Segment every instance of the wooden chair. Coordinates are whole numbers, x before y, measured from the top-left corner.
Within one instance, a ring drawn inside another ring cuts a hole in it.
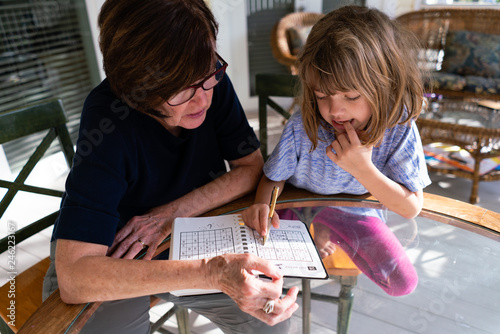
[[[268,147],[267,114],[267,106],[271,107],[276,112],[287,119],[292,115],[272,99],[272,97],[293,97],[297,95],[295,93],[298,88],[299,81],[297,76],[289,74],[256,74],[256,93],[258,97],[259,111],[259,137],[261,145],[261,151],[264,159],[267,159],[268,154],[267,145]]]
[[[67,119],[60,100],[53,99],[0,114],[0,144],[2,144],[43,131],[47,131],[47,133],[17,176],[14,181],[0,180],[0,188],[6,188],[7,192],[0,203],[0,217],[2,217],[18,192],[22,192],[61,197],[63,192],[57,190],[33,186],[26,184],[26,180],[37,164],[42,158],[53,141],[58,138],[68,166],[71,166],[74,154],[73,146],[66,125]],[[0,333],[15,333],[42,302],[42,292],[43,278],[51,261],[47,258],[19,274],[15,273],[16,262],[12,262],[12,276],[16,279],[6,283],[0,290]],[[7,252],[13,261],[16,261],[16,246],[25,240],[53,224],[59,212],[55,212],[18,230],[8,228],[9,235],[0,240],[0,253]],[[14,300],[15,310],[11,313],[8,309]]]
[[[58,139],[67,164],[71,167],[74,155],[74,151],[70,136],[66,126],[67,118],[60,99],[51,99],[18,109],[4,112],[0,114],[0,145],[21,138],[43,131],[47,132],[35,150],[17,176],[14,181],[0,180],[0,188],[8,189],[0,203],[0,218],[2,217],[17,194],[23,192],[60,197],[64,194],[62,191],[29,185],[25,183],[28,177],[55,139]],[[13,279],[0,288],[0,333],[5,334],[17,333],[42,304],[42,292],[43,280],[50,263],[49,257],[41,261],[18,275],[15,269],[18,262],[9,262],[12,266],[10,271]],[[16,247],[23,241],[48,227],[53,225],[58,215],[58,211],[34,222],[19,230],[7,227],[9,235],[0,240],[0,253],[7,252],[9,259],[16,261]],[[152,329],[156,330],[175,313],[178,319],[180,333],[189,333],[189,326],[186,308],[173,308],[158,321],[152,325]],[[152,297],[151,306],[157,305],[159,299]],[[16,306],[9,309],[12,304]]]
[[[333,253],[323,260],[330,278],[337,280],[341,286],[341,290],[338,297],[332,296],[327,296],[311,292],[310,281],[306,279],[302,280],[302,291],[299,293],[302,298],[303,316],[303,333],[310,333],[310,322],[311,300],[317,300],[338,304],[337,327],[337,333],[347,333],[354,296],[353,291],[357,281],[357,277],[361,272],[342,249],[338,249]],[[262,154],[266,160],[268,155],[267,148],[268,141],[267,132],[267,107],[268,105],[287,120],[291,115],[272,99],[272,97],[293,97],[299,86],[299,81],[297,76],[284,74],[256,74],[256,90],[259,102],[259,132]]]

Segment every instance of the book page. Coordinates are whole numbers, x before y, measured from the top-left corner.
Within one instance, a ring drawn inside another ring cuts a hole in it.
[[[171,242],[170,259],[175,260],[193,260],[213,257],[229,253],[251,253],[269,261],[278,267],[282,274],[286,277],[291,277],[324,279],[328,276],[313,241],[305,224],[299,221],[289,220],[280,220],[280,229],[271,228],[270,235],[267,242],[263,246],[263,238],[255,231],[244,225],[240,215],[224,215],[224,216],[193,218],[177,218],[174,223]]]

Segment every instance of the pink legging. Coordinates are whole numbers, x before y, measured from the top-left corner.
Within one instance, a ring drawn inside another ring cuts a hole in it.
[[[330,240],[337,246],[343,249],[361,271],[387,293],[392,296],[399,296],[409,294],[417,287],[418,277],[414,268],[400,242],[383,221],[376,217],[354,214],[330,207],[324,207],[312,220],[315,224],[319,222],[330,229]],[[285,209],[277,211],[280,219],[287,219],[300,220],[294,210]]]

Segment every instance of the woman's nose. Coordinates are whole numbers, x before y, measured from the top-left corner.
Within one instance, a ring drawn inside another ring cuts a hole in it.
[[[204,105],[207,103],[208,99],[208,94],[212,93],[210,91],[206,91],[200,87],[201,88],[196,89],[196,90],[195,94],[191,100],[194,102],[195,102],[200,105]]]

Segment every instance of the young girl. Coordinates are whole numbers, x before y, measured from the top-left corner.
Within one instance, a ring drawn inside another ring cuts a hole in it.
[[[299,76],[301,80],[301,113],[294,113],[286,124],[279,143],[264,166],[264,175],[259,184],[254,205],[243,213],[244,221],[264,236],[267,231],[267,218],[270,195],[274,186],[279,186],[282,190],[286,181],[298,187],[320,194],[346,193],[359,195],[369,192],[389,209],[406,218],[415,217],[421,210],[423,203],[422,189],[430,183],[427,171],[420,137],[414,120],[419,116],[423,103],[423,83],[416,59],[417,42],[410,33],[405,30],[396,22],[378,10],[355,6],[347,6],[327,14],[312,29],[302,52],[298,58]],[[416,275],[413,268],[406,276],[409,285],[416,286]],[[412,287],[408,286],[400,291],[387,292],[393,294],[409,293]],[[381,227],[377,234],[392,233],[387,228]],[[279,218],[273,220],[273,227],[279,227]],[[378,219],[379,224],[386,225]]]

